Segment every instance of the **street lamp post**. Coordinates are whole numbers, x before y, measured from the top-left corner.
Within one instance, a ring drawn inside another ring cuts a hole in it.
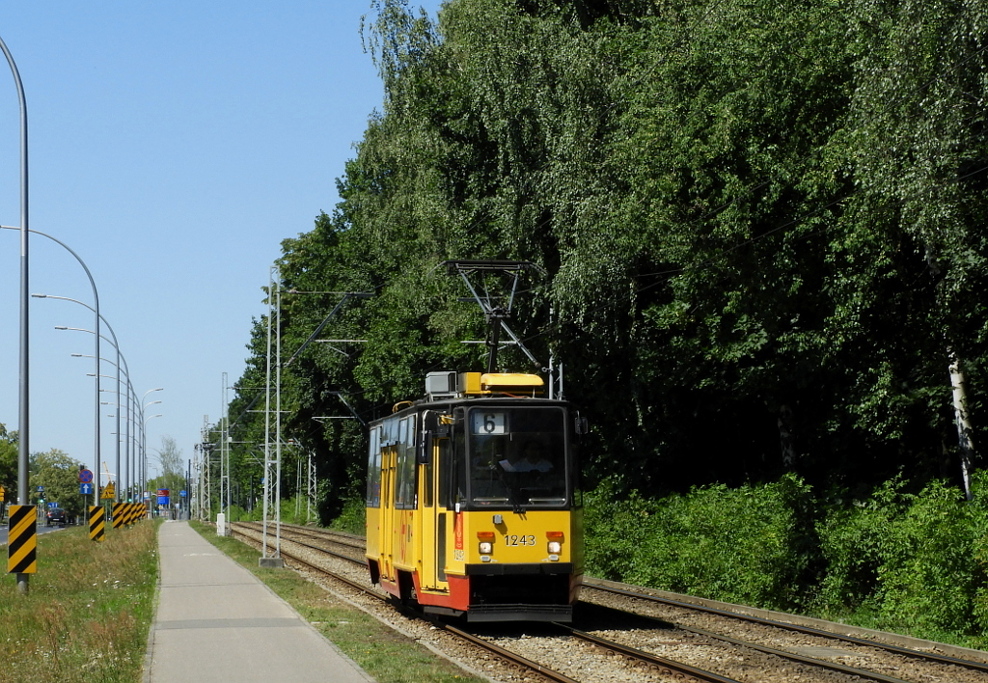
[[[147,412],[148,407],[154,405],[161,404],[164,402],[160,400],[155,400],[144,403],[141,409],[140,413],[143,420],[143,417]],[[143,445],[146,445],[146,433],[142,430]],[[163,389],[157,389],[154,391],[159,391]],[[138,465],[135,461],[135,467]]]
[[[117,370],[117,379],[114,391],[116,395],[116,403],[101,401],[101,405],[115,405],[118,409],[127,411],[125,424],[126,430],[125,436],[120,434],[120,421],[118,415],[116,435],[118,439],[117,450],[117,468],[118,480],[125,488],[130,486],[130,472],[128,468],[128,462],[129,456],[132,451],[131,438],[131,425],[133,421],[132,409],[134,393],[126,360],[118,350],[118,360],[115,364],[113,360],[106,358],[99,359],[114,366]],[[120,370],[126,373],[126,403],[120,403],[120,391],[123,383],[120,379]],[[126,438],[125,445],[126,452],[123,458],[124,469],[120,470],[121,459],[119,442],[120,438]],[[72,353],[71,357],[86,358],[93,358],[88,354]],[[116,500],[120,500],[122,495],[116,492]],[[102,388],[101,392],[111,391]],[[119,365],[122,360],[123,366]],[[92,372],[87,375],[92,376]]]
[[[19,445],[23,473],[19,472],[20,485],[24,490],[23,494],[18,492],[23,504],[27,499],[27,455],[28,451],[27,388],[27,303],[29,297],[27,290],[27,280],[26,275],[23,280],[25,303],[23,307],[22,325],[26,328],[22,331],[22,361],[24,365],[22,369],[21,430]],[[94,303],[96,338],[95,344],[96,348],[95,357],[100,357],[99,344],[100,334],[99,296],[95,281],[88,267],[78,254],[65,243],[49,234],[27,228],[26,201],[26,120],[25,124],[25,138],[24,142],[25,152],[25,210],[22,216],[22,228],[0,225],[0,229],[21,230],[25,251],[26,247],[27,232],[43,236],[59,244],[77,260],[89,279],[93,293]],[[98,454],[100,446],[99,421],[98,416],[99,390],[97,381],[96,400],[95,448]],[[1,39],[0,45],[14,69],[13,62]]]
[[[0,49],[4,53],[13,77],[20,106],[21,188],[21,245],[20,294],[19,409],[18,482],[18,503],[27,506],[29,498],[28,488],[29,438],[30,434],[29,413],[29,231],[28,150],[28,127],[26,99],[21,78],[13,57],[5,43],[0,38]],[[29,578],[27,573],[18,573],[16,577],[19,593],[28,594]]]
[[[162,417],[162,414],[156,414],[143,419],[143,425],[142,436],[143,440],[142,449],[142,475],[141,479],[142,483],[142,492],[147,489],[147,461],[146,438],[146,428],[149,421],[155,418]],[[150,390],[153,391],[159,391],[163,389]]]
[[[112,327],[99,312],[97,309],[79,300],[70,297],[42,294],[33,294],[34,297],[68,301],[82,306],[93,312],[97,317],[97,322],[103,322],[110,333],[117,356],[116,368],[117,372],[117,385],[116,389],[117,403],[120,404],[120,382],[121,362],[124,364],[129,382],[130,378],[129,367],[121,352],[116,334]],[[120,435],[120,410],[116,414],[116,427],[117,437],[115,453],[115,467],[119,481],[121,470]],[[100,329],[98,326],[93,333],[97,340],[96,355],[97,392],[96,397],[97,403],[96,418],[98,426],[99,420],[99,378],[99,347]],[[97,442],[97,467],[101,453],[101,443]],[[114,500],[119,501],[119,494],[115,488]],[[99,429],[97,425],[97,438],[99,438]]]

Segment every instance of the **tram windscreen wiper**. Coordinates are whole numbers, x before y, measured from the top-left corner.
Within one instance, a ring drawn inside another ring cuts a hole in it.
[[[520,491],[522,490],[519,485],[519,473],[513,472],[504,472],[499,466],[497,469],[498,477],[504,485],[508,493],[509,501],[512,505],[513,511],[517,514],[523,514],[527,511],[520,501]]]

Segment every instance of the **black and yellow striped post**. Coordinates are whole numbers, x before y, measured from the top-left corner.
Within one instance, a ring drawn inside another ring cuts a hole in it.
[[[114,502],[112,506],[112,527],[115,529],[119,528],[127,522],[127,504],[122,502]]]
[[[104,541],[105,525],[105,515],[103,506],[88,506],[89,530],[90,540],[99,541]]]
[[[137,517],[138,513],[136,504],[132,503],[128,503],[127,524],[132,525],[137,522]]]
[[[37,563],[36,553],[37,541],[37,511],[35,506],[31,505],[10,505],[8,544],[8,573],[27,574],[36,573]]]

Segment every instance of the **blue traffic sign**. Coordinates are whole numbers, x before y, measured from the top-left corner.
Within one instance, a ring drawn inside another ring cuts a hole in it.
[[[91,495],[93,492],[93,483],[80,483],[80,495]]]

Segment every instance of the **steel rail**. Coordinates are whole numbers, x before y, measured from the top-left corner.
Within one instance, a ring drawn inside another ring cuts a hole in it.
[[[456,627],[436,620],[430,620],[434,625],[463,639],[510,661],[530,669],[558,683],[579,683],[579,682],[559,672],[542,665],[471,634]]]
[[[876,681],[880,683],[910,683],[901,679],[884,675],[874,671],[852,667],[807,656],[736,639],[704,630],[676,625],[678,629],[728,643],[737,646],[752,649],[767,654],[817,667],[823,668],[857,677]]]
[[[880,649],[895,654],[950,665],[954,665],[978,671],[988,672],[988,664],[904,647],[800,625],[748,615],[638,592],[615,588],[599,584],[584,582],[584,587],[652,602],[736,619],[744,621],[852,644]],[[684,630],[692,629],[676,625]],[[726,638],[722,636],[715,636],[719,638]],[[717,634],[706,634],[713,636]]]
[[[685,674],[705,683],[740,683],[735,679],[727,677],[680,662],[672,660],[593,635],[564,624],[552,622],[557,626],[567,631],[576,638],[589,642],[597,646],[652,665],[665,668],[674,674]]]

